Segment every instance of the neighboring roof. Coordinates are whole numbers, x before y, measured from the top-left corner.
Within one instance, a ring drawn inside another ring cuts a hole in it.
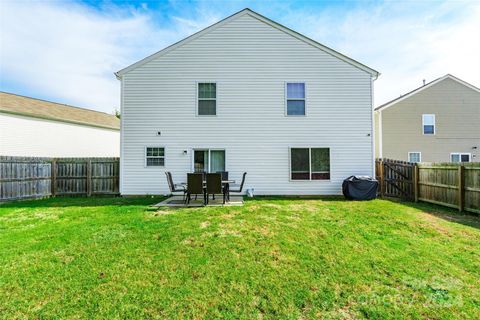
[[[201,36],[237,18],[248,14],[249,15],[265,23],[290,35],[313,46],[322,50],[341,60],[342,60],[372,75],[375,79],[379,77],[379,72],[361,63],[342,54],[307,37],[280,24],[255,12],[248,8],[242,10],[208,27],[194,34],[143,59],[115,73],[116,76],[119,80],[121,76],[142,65],[175,49],[180,46]]]
[[[480,93],[480,89],[454,76],[450,74],[448,74],[444,76],[436,79],[430,82],[403,95],[384,104],[379,106],[374,109],[375,111],[379,111],[389,107],[403,100],[408,98],[413,95],[426,89],[446,79],[450,79],[455,81]]]
[[[0,91],[0,113],[6,113],[44,119],[71,123],[116,130],[120,130],[120,121],[116,116],[101,112],[71,106],[67,105],[13,94]]]

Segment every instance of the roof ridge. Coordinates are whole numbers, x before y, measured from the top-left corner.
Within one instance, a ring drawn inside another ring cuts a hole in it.
[[[24,95],[16,93],[8,92],[0,90],[0,93],[8,94],[13,95],[24,98],[36,100],[45,102],[73,108],[82,110],[87,111],[95,112],[111,116],[115,116],[115,115],[105,112],[87,108],[86,107],[82,107],[74,106],[67,104],[48,100]]]

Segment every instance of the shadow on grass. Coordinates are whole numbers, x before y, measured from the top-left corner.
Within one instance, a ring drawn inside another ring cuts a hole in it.
[[[343,196],[334,195],[330,196],[320,195],[296,196],[277,196],[271,195],[273,196],[256,196],[252,198],[250,198],[246,196],[244,196],[244,201],[246,202],[259,201],[269,200],[282,201],[293,201],[297,200],[304,201],[312,200],[331,201],[348,201],[350,200],[346,200]]]
[[[48,208],[57,207],[89,207],[112,206],[122,206],[151,205],[162,201],[167,197],[158,196],[150,197],[152,196],[136,197],[110,197],[96,196],[94,197],[61,197],[26,200],[15,201],[3,203],[0,204],[0,209],[5,208],[43,208],[50,207]]]
[[[459,212],[455,209],[434,204],[423,202],[417,202],[419,203],[398,200],[396,199],[385,199],[387,200],[420,210],[426,213],[441,219],[451,222],[453,222],[468,226],[475,228],[480,229],[480,217],[478,214],[466,212]]]

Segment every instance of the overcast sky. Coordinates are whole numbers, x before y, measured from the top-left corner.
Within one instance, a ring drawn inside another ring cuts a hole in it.
[[[429,81],[450,73],[480,88],[480,1],[308,1],[119,1],[12,1],[0,0],[0,90],[98,110],[110,113],[119,106],[119,83],[113,73],[144,57],[242,9],[247,7],[379,71],[381,75],[375,84],[375,106],[388,101],[421,85],[423,79]]]

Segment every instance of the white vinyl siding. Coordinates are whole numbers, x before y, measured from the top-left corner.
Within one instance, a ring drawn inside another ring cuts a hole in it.
[[[246,14],[167,53],[123,75],[122,120],[123,124],[122,177],[121,182],[122,194],[160,194],[169,192],[163,171],[171,171],[175,182],[186,182],[186,172],[192,172],[194,149],[226,149],[226,163],[230,178],[239,182],[243,172],[248,172],[244,189],[254,188],[256,194],[341,194],[342,180],[351,175],[373,175],[372,83],[370,74],[313,46]],[[330,146],[330,180],[290,181],[289,148],[305,146]],[[285,82],[298,79],[306,83],[308,117],[287,117],[282,107],[285,103]],[[196,116],[197,82],[216,80],[217,116]],[[164,145],[168,153],[164,170],[145,170],[142,150],[145,145]],[[161,137],[154,134],[161,130]]]
[[[25,116],[0,113],[0,155],[35,157],[119,157],[120,153],[120,130],[106,129],[58,121],[42,119]]]

